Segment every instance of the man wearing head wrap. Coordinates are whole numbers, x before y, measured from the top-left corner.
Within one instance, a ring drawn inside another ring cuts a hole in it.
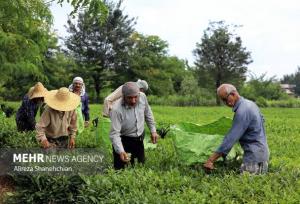
[[[102,115],[105,117],[109,117],[109,113],[112,108],[113,105],[115,101],[122,97],[122,89],[123,85],[122,85],[119,87],[112,93],[105,98],[104,103]],[[144,80],[138,79],[138,82],[137,80],[136,84],[141,92],[145,93],[148,89],[148,83]]]
[[[156,129],[153,114],[149,105],[146,97],[144,93],[140,92],[139,88],[135,82],[126,82],[122,87],[122,93],[123,97],[117,100],[113,106],[110,113],[111,123],[110,137],[113,146],[114,166],[115,169],[121,169],[125,167],[126,163],[131,162],[131,164],[134,164],[134,160],[136,157],[139,163],[144,163],[145,159],[144,145],[143,141],[144,137],[144,123],[146,122],[150,130],[151,134],[151,139],[153,143],[157,142],[158,134],[157,136]],[[128,152],[132,155],[131,160],[130,160]]]
[[[89,102],[88,95],[85,88],[85,84],[82,78],[83,77],[76,77],[73,79],[73,83],[69,86],[69,90],[74,93],[81,97],[81,102],[80,107],[81,105],[81,115],[85,116],[84,117],[84,127],[88,127],[89,123],[89,117],[90,119],[89,112]],[[78,115],[80,112],[78,111],[77,111]],[[78,119],[83,117],[81,116],[82,117],[78,117]]]

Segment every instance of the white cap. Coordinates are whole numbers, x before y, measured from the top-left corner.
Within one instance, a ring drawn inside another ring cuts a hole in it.
[[[82,83],[83,85],[84,82],[82,78],[80,77],[76,77],[73,79],[73,83],[78,82]]]
[[[144,89],[145,91],[148,90],[148,83],[144,80],[138,79],[137,83],[136,81],[138,87],[141,89]]]

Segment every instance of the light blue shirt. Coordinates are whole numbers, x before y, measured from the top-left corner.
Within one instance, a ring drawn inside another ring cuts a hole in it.
[[[232,126],[230,130],[225,137],[222,143],[216,152],[221,153],[227,155],[235,143],[238,141],[244,151],[243,163],[255,162],[259,163],[260,162],[269,161],[269,150],[266,137],[264,126],[264,119],[259,109],[255,103],[242,97],[235,103],[233,110],[235,113]]]
[[[111,124],[110,137],[114,148],[117,153],[125,152],[121,140],[121,135],[132,137],[137,137],[141,136],[144,131],[145,120],[151,133],[156,132],[155,122],[152,111],[149,105],[145,94],[140,91],[138,101],[135,107],[131,107],[125,104],[122,98],[118,99],[115,104],[114,104],[110,113]]]

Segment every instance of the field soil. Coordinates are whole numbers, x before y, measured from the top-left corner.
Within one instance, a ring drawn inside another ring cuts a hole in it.
[[[4,198],[6,194],[6,193],[11,192],[15,191],[14,190],[14,184],[13,179],[9,176],[0,176],[0,204],[2,204],[4,202]]]

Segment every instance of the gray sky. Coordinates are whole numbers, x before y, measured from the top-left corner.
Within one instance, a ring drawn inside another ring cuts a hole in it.
[[[166,40],[169,44],[169,54],[178,56],[179,58],[188,60],[191,65],[195,59],[192,53],[196,46],[196,42],[200,42],[204,30],[208,27],[210,21],[218,21],[223,20],[228,24],[243,25],[235,31],[242,39],[244,47],[251,52],[253,63],[249,65],[249,71],[259,76],[261,74],[266,72],[268,77],[276,75],[279,79],[285,74],[290,74],[295,72],[300,63],[300,1],[296,0],[200,0],[123,0],[124,11],[132,17],[137,17],[136,31],[148,35],[158,35],[161,39]],[[62,37],[67,35],[64,27],[67,23],[67,14],[71,11],[71,7],[65,4],[63,7],[56,5],[52,5],[51,9],[54,16],[54,27],[57,31],[58,35]]]

